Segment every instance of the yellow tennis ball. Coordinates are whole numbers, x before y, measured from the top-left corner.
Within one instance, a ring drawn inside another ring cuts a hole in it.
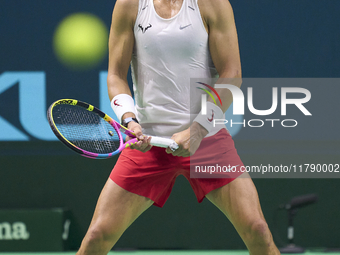
[[[83,70],[93,67],[100,63],[107,54],[108,30],[105,24],[101,19],[94,15],[86,13],[76,13],[68,16],[62,20],[55,31],[53,41],[54,51],[58,59],[64,64],[72,69]]]

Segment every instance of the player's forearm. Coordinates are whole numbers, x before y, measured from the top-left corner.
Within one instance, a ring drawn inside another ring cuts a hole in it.
[[[107,83],[108,89],[108,93],[110,101],[116,96],[119,94],[127,94],[131,96],[131,91],[128,85],[127,79],[122,78],[117,75],[113,74],[109,75],[108,74]]]
[[[214,97],[213,98],[209,97],[208,102],[210,103],[206,105],[206,111],[210,113],[209,118],[205,117],[199,113],[192,123],[191,129],[196,133],[199,131],[200,134],[206,134],[214,127],[212,120],[215,119],[219,119],[224,118],[224,114],[230,106],[233,101],[233,97],[231,91],[226,88],[216,88],[216,85],[215,88],[217,95],[214,93],[210,94]],[[240,68],[235,68],[233,72],[229,71],[230,72],[222,72],[219,79],[216,82],[216,84],[225,84],[234,86],[240,88],[242,81]],[[193,127],[197,124],[196,128]],[[227,77],[233,77],[231,78],[225,78]]]
[[[117,101],[117,104],[116,102],[112,102],[113,98],[114,98],[119,95],[124,94],[131,96],[131,91],[128,85],[127,79],[122,78],[117,75],[111,74],[113,75],[108,75],[107,82],[108,88],[108,92],[111,103],[111,105],[116,103],[116,105],[123,105]],[[136,118],[135,114],[134,113],[129,111],[123,114],[120,120],[121,121],[129,117]]]
[[[239,88],[241,87],[242,82],[241,71],[237,69],[235,71],[231,71],[223,73],[217,81],[216,84],[224,84],[233,85]],[[223,112],[226,112],[230,106],[232,104],[233,100],[232,94],[229,89],[225,88],[216,88],[216,90],[221,99],[222,103],[222,105],[215,94],[213,95],[217,105],[221,108]],[[209,97],[208,101],[212,102],[214,101],[213,99]]]

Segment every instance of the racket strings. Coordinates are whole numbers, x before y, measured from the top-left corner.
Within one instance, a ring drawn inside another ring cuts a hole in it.
[[[110,153],[116,151],[120,145],[120,139],[115,129],[98,115],[81,107],[68,105],[60,105],[53,108],[53,115],[54,121],[59,131],[66,139],[79,148],[93,153],[104,154]]]

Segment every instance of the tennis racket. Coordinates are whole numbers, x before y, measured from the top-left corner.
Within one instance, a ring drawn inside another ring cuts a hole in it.
[[[104,159],[109,158],[119,153],[124,149],[138,142],[135,134],[95,107],[87,103],[72,99],[61,99],[51,104],[47,113],[47,117],[52,130],[59,140],[69,148],[85,157],[97,159]],[[169,147],[173,151],[178,148],[177,143],[171,139],[151,136],[151,145],[165,148]],[[125,143],[122,134],[126,135],[133,138]]]

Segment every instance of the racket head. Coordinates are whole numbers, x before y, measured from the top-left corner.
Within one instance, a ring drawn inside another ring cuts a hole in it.
[[[60,99],[51,104],[47,112],[47,118],[53,132],[62,143],[74,151],[85,157],[96,159],[104,159],[109,158],[119,153],[125,148],[137,143],[137,139],[132,139],[125,143],[120,132],[122,126],[117,122],[94,106],[78,100],[72,99]],[[131,132],[127,135],[134,136]]]

